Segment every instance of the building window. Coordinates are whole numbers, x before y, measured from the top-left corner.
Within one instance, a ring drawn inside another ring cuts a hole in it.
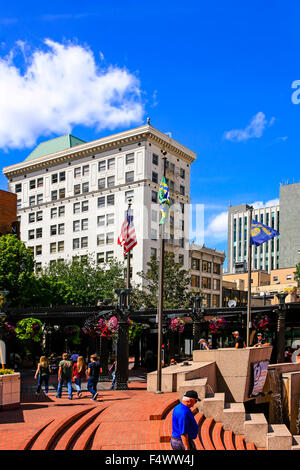
[[[156,248],[152,248],[152,246],[150,250],[150,254],[151,258],[153,255],[156,260],[157,257],[157,250]]]
[[[15,193],[18,193],[22,191],[22,185],[23,184],[19,183],[15,185]]]
[[[273,276],[273,280],[274,282],[278,281],[278,276]]]
[[[100,178],[102,179],[98,179],[98,189],[100,190],[105,189],[105,178]]]
[[[152,192],[152,202],[157,203],[157,196],[158,198],[157,192],[153,191]]]
[[[202,263],[202,271],[204,272],[211,273],[211,262],[210,262],[203,260]]]
[[[84,176],[88,176],[89,174],[89,165],[84,165],[82,168],[82,175]]]
[[[39,205],[43,203],[43,194],[38,194],[37,197],[37,205]]]
[[[126,157],[126,164],[130,164],[134,163],[134,153],[129,153],[131,154],[127,154]]]
[[[202,288],[205,289],[211,289],[211,278],[202,277]]]
[[[107,187],[109,188],[114,186],[115,184],[115,177],[113,176],[111,176],[107,178]]]
[[[180,177],[184,179],[185,177],[185,170],[182,168],[180,168]]]
[[[22,199],[17,199],[17,209],[20,209],[22,204]]]
[[[134,191],[132,190],[128,191],[125,191],[125,201],[127,204],[130,199],[133,200],[134,196]]]
[[[99,172],[104,171],[106,171],[106,162],[104,159],[102,162],[101,160],[98,164],[98,170]]]
[[[200,286],[200,276],[192,275],[191,278],[191,286],[195,288],[199,288]]]
[[[221,264],[215,263],[213,263],[213,273],[216,274],[220,275],[221,273]]]
[[[152,156],[152,162],[154,165],[158,165],[158,161],[159,161],[158,155],[153,153]]]
[[[87,201],[82,201],[81,206],[81,211],[83,212],[87,212],[89,208],[89,202]]]
[[[30,196],[29,199],[29,206],[34,206],[35,204],[35,196]]]
[[[218,279],[213,279],[213,289],[216,290],[220,290],[220,280]]]
[[[105,216],[103,215],[101,215],[97,217],[97,225],[100,226],[104,226],[105,224]]]
[[[292,276],[291,275],[287,275],[286,278],[286,280],[291,280],[292,278]]]
[[[108,170],[113,170],[115,167],[115,158],[110,158],[112,159],[108,159],[107,166]]]
[[[37,211],[36,214],[36,221],[42,221],[43,219],[43,211]]]
[[[152,172],[152,182],[157,183],[158,183],[158,174],[156,172]]]
[[[104,244],[104,234],[98,234],[97,237],[97,246],[105,245]]]
[[[134,180],[134,171],[129,171],[131,172],[126,172],[125,175],[125,182],[128,183],[132,183]]]
[[[61,224],[59,224],[58,227],[58,233],[59,235],[63,235],[65,231],[65,224],[63,223]]]
[[[74,184],[74,195],[79,195],[81,191],[81,189],[80,184],[76,184],[75,186]]]
[[[32,229],[33,230],[29,230],[28,233],[28,240],[30,240],[34,239],[35,235],[35,231]]]
[[[61,188],[60,190],[59,188],[59,198],[61,199],[65,198],[65,188]]]
[[[214,308],[219,307],[220,303],[220,296],[215,294],[213,294],[212,299],[212,303],[213,303],[212,307]]]
[[[110,225],[114,224],[114,215],[112,212],[111,214],[107,214],[106,217],[106,225]]]
[[[81,240],[81,248],[87,248],[88,246],[88,237],[82,237]]]
[[[183,267],[184,263],[184,255],[183,254],[179,254],[178,259],[179,265],[180,263]]]
[[[65,206],[60,206],[58,212],[59,217],[64,216],[65,214]]]
[[[75,168],[74,169],[74,178],[77,178],[81,176],[81,168],[79,167]]]
[[[105,207],[105,197],[98,197],[98,208],[101,208]]]
[[[184,196],[185,194],[185,187],[181,185],[180,186],[180,194]]]
[[[35,189],[36,185],[36,180],[30,180],[29,185],[29,189],[32,190],[30,189]]]
[[[200,259],[194,258],[192,258],[192,268],[193,270],[197,270],[200,271]]]
[[[73,240],[73,250],[75,249],[79,249],[80,243],[80,239],[78,238],[74,239]]]
[[[73,232],[77,232],[80,231],[80,220],[77,220],[73,221]]]
[[[112,251],[107,251],[106,254],[106,262],[108,262],[112,260],[114,256],[114,252]]]
[[[35,272],[37,273],[41,272],[42,268],[42,263],[40,262],[36,263],[35,264]]]
[[[36,231],[36,238],[42,238],[42,228],[37,228]]]
[[[104,256],[104,252],[99,252],[101,253],[97,253],[97,263],[104,263],[105,259]]]
[[[42,245],[37,245],[36,248],[36,256],[41,255],[42,255]]]
[[[106,234],[106,244],[110,244],[114,243],[114,233],[112,232],[110,232]]]
[[[52,174],[52,180],[51,178],[52,184],[54,184],[58,182],[58,174]]]
[[[65,181],[66,177],[65,175],[65,171],[63,171],[59,173],[59,180],[60,182]]]
[[[77,202],[73,204],[73,212],[74,214],[79,213],[80,213],[80,202]]]
[[[114,206],[115,198],[115,196],[113,195],[108,195],[107,198],[107,206]]]
[[[51,200],[53,201],[58,199],[58,194],[57,190],[53,190],[55,191],[51,191]]]
[[[157,230],[153,229],[151,229],[151,240],[157,240]]]
[[[88,219],[82,219],[81,224],[81,230],[88,230]]]
[[[89,192],[89,184],[90,183],[86,182],[82,184],[82,193],[86,193]]]
[[[57,234],[57,227],[56,225],[52,225],[51,227],[50,225],[50,236],[53,236]]]
[[[184,203],[180,202],[181,213],[184,214]]]
[[[59,241],[58,244],[58,252],[63,252],[64,250],[64,241]]]

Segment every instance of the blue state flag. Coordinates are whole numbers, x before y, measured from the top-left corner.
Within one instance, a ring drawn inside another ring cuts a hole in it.
[[[252,222],[251,229],[250,244],[258,246],[265,242],[266,242],[275,237],[279,235],[279,232],[274,229],[254,220]]]

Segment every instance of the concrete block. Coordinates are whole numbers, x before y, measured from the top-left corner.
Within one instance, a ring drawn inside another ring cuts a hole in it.
[[[257,447],[262,448],[266,448],[267,444],[267,440],[268,424],[264,414],[260,413],[255,413],[251,414],[246,414],[246,419],[244,425],[244,435],[246,442],[250,442],[254,443]]]
[[[203,414],[208,418],[212,418],[217,422],[222,422],[225,403],[225,394],[223,393],[217,393],[213,396],[209,398],[205,398],[203,401]]]
[[[223,412],[223,416],[222,423],[223,421],[224,430],[232,430],[235,434],[242,435],[244,432],[245,412],[245,408],[243,403],[226,403]]]
[[[273,424],[268,426],[267,441],[267,450],[291,450],[292,444],[292,435],[288,429],[284,424]]]
[[[200,378],[202,379],[189,380],[183,381],[180,386],[179,389],[179,398],[181,402],[181,400],[184,394],[187,390],[194,390],[197,392],[199,397],[201,401],[205,398],[206,394],[206,390],[207,378]]]

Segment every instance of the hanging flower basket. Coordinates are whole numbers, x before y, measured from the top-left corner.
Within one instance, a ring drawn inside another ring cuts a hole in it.
[[[77,345],[80,344],[81,340],[80,339],[80,327],[76,325],[68,325],[64,327],[64,332],[70,342]]]
[[[40,342],[42,339],[43,330],[42,329],[42,323],[39,319],[31,318],[32,317],[24,319],[18,322],[15,330],[16,336],[19,340],[23,341],[27,341]]]
[[[270,324],[270,318],[266,315],[258,315],[254,317],[252,321],[253,328],[256,330],[263,331],[267,330]]]
[[[226,328],[227,322],[224,317],[216,317],[212,319],[210,319],[208,327],[209,329],[212,334],[217,334],[222,330]]]
[[[169,325],[169,330],[173,331],[174,332],[178,331],[179,333],[183,333],[184,329],[185,322],[184,324],[184,322],[181,318],[177,317],[178,318],[172,318]]]

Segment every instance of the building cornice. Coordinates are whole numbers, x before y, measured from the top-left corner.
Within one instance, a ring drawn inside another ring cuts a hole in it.
[[[65,150],[50,154],[30,160],[26,160],[20,163],[3,168],[3,174],[9,179],[29,173],[41,170],[68,162],[91,156],[98,153],[111,150],[143,141],[147,141],[161,147],[165,151],[174,155],[190,164],[196,159],[196,154],[173,139],[152,126],[148,124],[137,128],[133,129],[76,146]]]

